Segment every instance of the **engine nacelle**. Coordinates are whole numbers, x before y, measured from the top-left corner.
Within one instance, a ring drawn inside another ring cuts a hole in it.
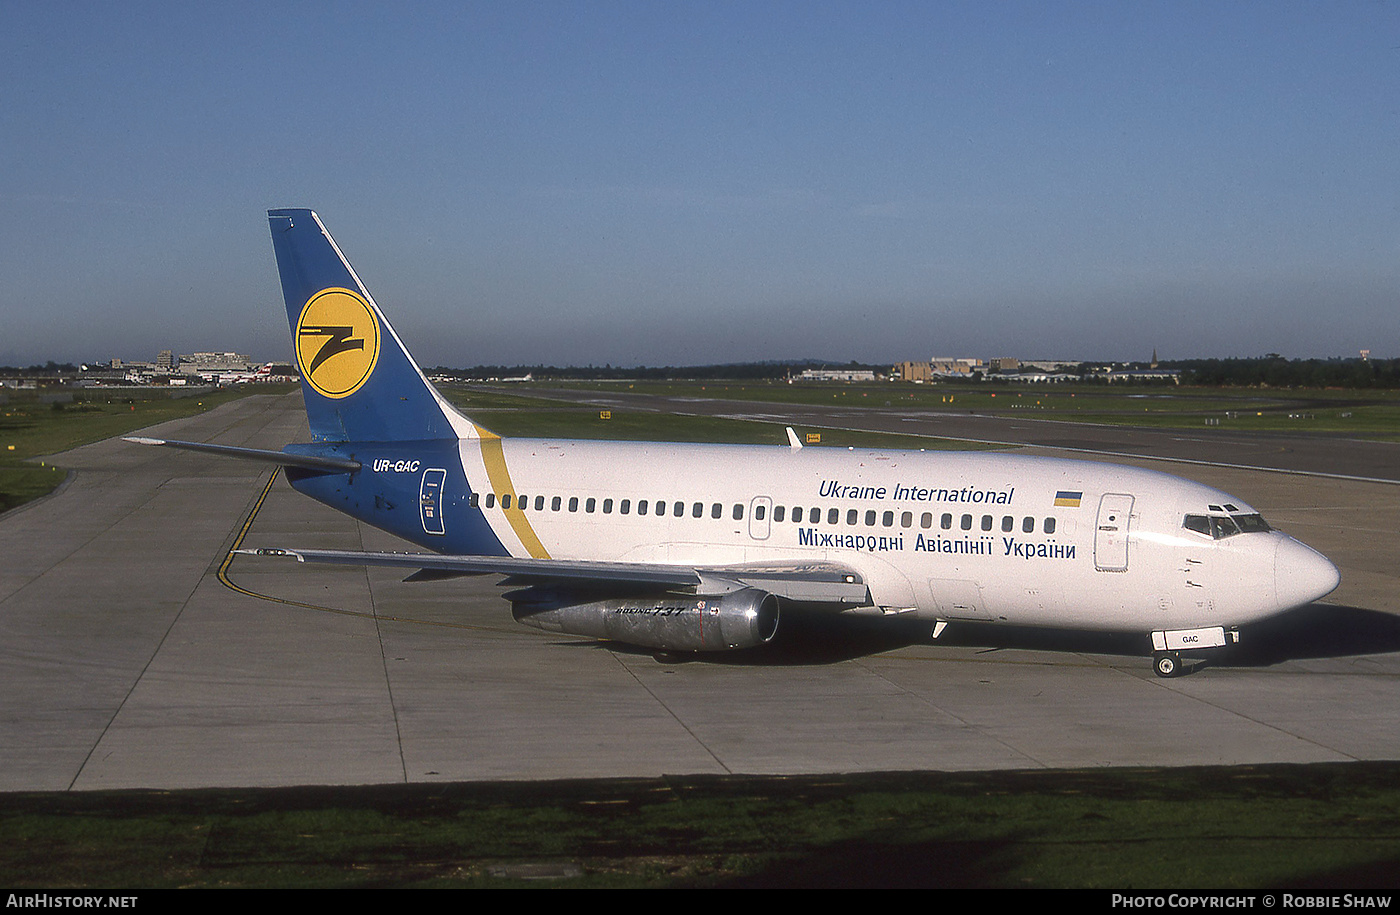
[[[720,596],[705,596],[677,594],[581,601],[577,595],[528,591],[511,595],[513,617],[523,624],[547,631],[613,640],[643,647],[679,651],[714,651],[754,647],[770,641],[776,634],[779,616],[778,599],[772,594],[755,589],[745,589]]]

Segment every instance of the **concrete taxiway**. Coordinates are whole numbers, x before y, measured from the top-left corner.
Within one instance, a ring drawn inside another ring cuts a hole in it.
[[[1400,758],[1400,586],[1393,558],[1400,539],[1400,485],[1212,466],[1146,463],[1217,485],[1250,501],[1274,523],[1328,554],[1342,568],[1343,586],[1326,601],[1254,628],[1233,659],[1171,681],[1153,677],[1142,637],[953,627],[934,645],[924,629],[855,620],[793,625],[781,650],[672,664],[620,647],[542,633],[514,624],[492,578],[408,584],[390,570],[307,566],[228,554],[234,545],[381,549],[408,547],[292,492],[263,465],[131,445],[115,440],[75,450],[58,459],[77,474],[60,494],[0,518],[0,790],[289,785],[635,776],[687,773],[796,773],[1326,761]],[[274,449],[306,435],[299,395],[247,397],[198,417],[157,426],[154,435]]]

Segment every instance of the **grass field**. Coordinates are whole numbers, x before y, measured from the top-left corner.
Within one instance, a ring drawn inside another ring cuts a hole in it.
[[[771,777],[669,777],[665,779],[169,792],[103,792],[0,795],[0,885],[43,888],[282,887],[976,887],[1357,889],[1393,887],[1400,869],[1400,763],[1352,763],[1303,766]]]
[[[555,437],[572,439],[731,443],[787,445],[786,427],[778,424],[709,417],[608,409],[588,405],[569,407],[555,401],[464,386],[442,388],[446,397],[476,422],[503,436]],[[819,435],[821,446],[847,447],[852,446],[910,449],[974,450],[989,446],[921,436],[793,427],[805,442],[808,433]]]
[[[1388,441],[1400,440],[1400,391],[1300,390],[1155,387],[1111,387],[1103,384],[1005,385],[863,383],[703,382],[666,382],[558,383],[560,388],[712,398],[777,403],[949,411],[1078,422],[1202,430],[1309,432]]]

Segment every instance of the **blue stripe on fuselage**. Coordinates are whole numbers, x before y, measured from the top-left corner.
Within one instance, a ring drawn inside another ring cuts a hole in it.
[[[429,440],[402,442],[345,443],[334,448],[335,455],[361,461],[362,470],[350,474],[313,472],[288,467],[286,477],[295,490],[360,520],[435,552],[478,555],[510,555],[508,551],[491,529],[480,508],[470,507],[471,488],[462,468],[457,441]],[[424,473],[434,469],[446,471],[436,509],[440,513],[443,535],[429,534],[425,529],[422,503]]]

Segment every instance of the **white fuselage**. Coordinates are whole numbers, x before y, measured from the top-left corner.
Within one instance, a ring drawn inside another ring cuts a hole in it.
[[[444,493],[444,520],[451,525],[454,506],[481,513],[513,556],[706,566],[818,559],[846,564],[866,577],[873,606],[939,619],[965,619],[1080,628],[1145,631],[1245,624],[1314,600],[1336,587],[1336,568],[1309,548],[1277,531],[1265,530],[1218,539],[1183,526],[1185,515],[1229,517],[1254,513],[1245,503],[1221,491],[1166,474],[1120,465],[992,453],[599,442],[537,439],[463,439],[459,447],[466,479],[491,483],[472,496]]]

